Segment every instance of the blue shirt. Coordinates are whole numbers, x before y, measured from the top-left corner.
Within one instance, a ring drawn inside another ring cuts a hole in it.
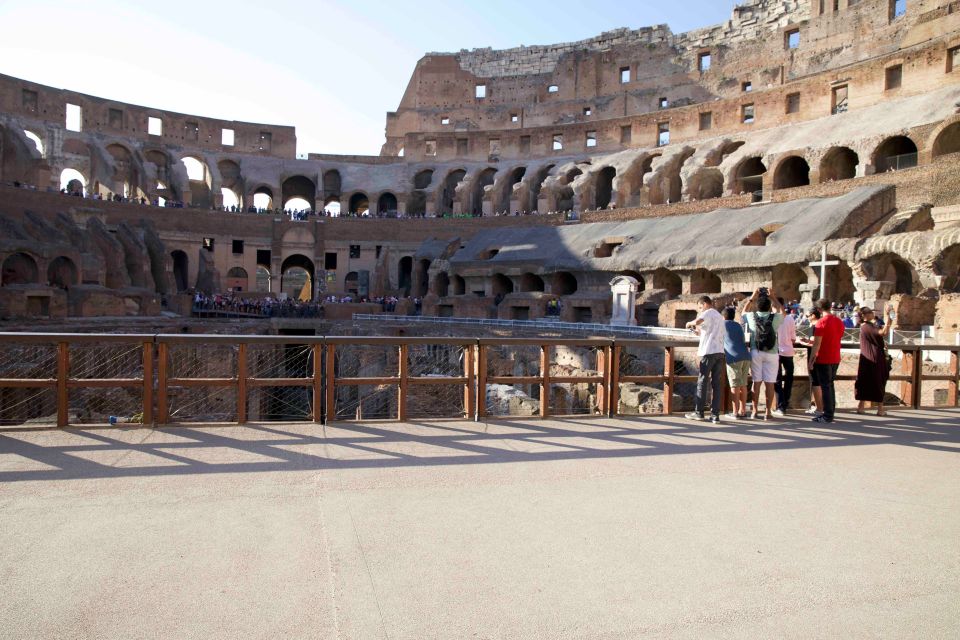
[[[751,359],[750,355],[747,348],[744,330],[740,324],[734,321],[725,320],[726,334],[724,342],[724,349],[726,361],[729,364]]]

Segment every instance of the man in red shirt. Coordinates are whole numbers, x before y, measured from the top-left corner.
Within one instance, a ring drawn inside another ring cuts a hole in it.
[[[817,301],[817,305],[824,314],[814,327],[814,338],[812,350],[809,360],[809,367],[811,374],[811,384],[821,388],[823,404],[822,408],[823,414],[813,418],[813,422],[824,423],[834,422],[835,406],[835,395],[834,382],[841,359],[841,343],[844,333],[844,326],[842,321],[831,313],[831,302],[825,299]]]

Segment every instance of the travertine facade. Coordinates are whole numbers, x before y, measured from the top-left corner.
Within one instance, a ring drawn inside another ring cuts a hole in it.
[[[831,293],[875,304],[899,295],[932,298],[957,290],[960,123],[960,2],[944,0],[752,0],[734,8],[728,22],[678,35],[664,25],[609,32],[589,40],[551,45],[427,54],[416,66],[398,110],[387,115],[386,141],[380,156],[297,155],[293,127],[230,122],[127,105],[0,75],[0,182],[34,185],[38,190],[2,188],[0,206],[9,230],[0,251],[5,276],[0,305],[5,315],[96,314],[84,301],[94,294],[119,301],[112,309],[149,315],[162,300],[174,311],[187,309],[177,296],[190,290],[294,291],[290,270],[309,276],[313,294],[426,296],[424,311],[441,315],[539,317],[550,299],[562,298],[565,319],[604,319],[609,312],[607,283],[620,272],[638,276],[644,288],[637,314],[644,321],[676,322],[688,296],[703,292],[734,294],[771,280],[808,301],[818,285],[818,273],[806,266],[822,241],[841,263]],[[304,204],[316,211],[338,206],[344,215],[430,218],[379,221],[323,217],[294,222],[276,209]],[[183,209],[75,198],[46,192],[64,187],[131,200],[185,202]],[[695,233],[682,247],[657,234],[673,225]],[[577,211],[578,225],[548,213]],[[228,203],[243,212],[212,213]],[[696,235],[725,242],[697,244]],[[256,204],[272,213],[247,213]],[[496,217],[498,212],[540,215]]]

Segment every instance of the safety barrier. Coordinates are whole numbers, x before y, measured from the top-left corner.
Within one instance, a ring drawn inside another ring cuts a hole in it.
[[[696,344],[688,341],[593,338],[482,338],[202,335],[50,334],[0,333],[0,425],[75,425],[118,421],[162,425],[174,423],[238,423],[276,421],[407,420],[433,418],[480,419],[493,416],[538,417],[577,415],[611,416],[674,412],[692,396]],[[957,407],[960,378],[960,345],[903,345],[890,348],[900,366],[890,378],[904,407],[921,408],[926,384],[936,383],[937,401],[927,406]],[[842,383],[856,379],[851,363],[836,378]],[[621,400],[628,393],[634,403],[641,394],[649,400],[642,408]],[[934,364],[929,354],[942,352],[947,364]],[[798,380],[804,380],[804,356],[798,356]]]

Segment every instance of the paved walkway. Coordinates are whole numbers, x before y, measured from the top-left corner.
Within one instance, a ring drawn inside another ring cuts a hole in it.
[[[960,411],[895,412],[885,418],[846,415],[828,429],[799,420],[715,426],[668,418],[527,422],[229,426],[203,428],[0,431],[0,634],[5,638],[636,638],[881,637],[955,638],[960,624]]]

